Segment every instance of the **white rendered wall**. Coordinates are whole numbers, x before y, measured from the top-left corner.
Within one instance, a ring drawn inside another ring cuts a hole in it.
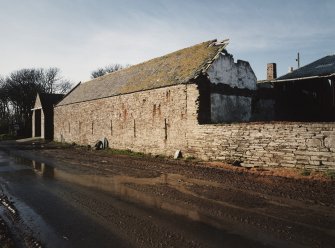
[[[221,54],[218,59],[214,61],[210,68],[208,69],[207,73],[211,83],[218,84],[225,84],[230,86],[234,88],[234,87],[242,89],[256,90],[257,79],[249,63],[248,62],[239,60],[235,63],[233,57],[230,55]]]
[[[224,84],[236,89],[241,89],[256,90],[257,79],[249,63],[244,61],[239,60],[235,64],[233,57],[230,55],[221,54],[218,59],[214,61],[208,71],[208,78],[212,84]],[[226,96],[225,92],[211,92],[211,121],[214,123],[239,122],[246,122],[251,120],[252,112],[251,106],[252,102],[252,96],[243,96],[228,94]]]

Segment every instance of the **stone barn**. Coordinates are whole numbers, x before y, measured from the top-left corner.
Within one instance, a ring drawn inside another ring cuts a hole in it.
[[[32,137],[39,137],[52,140],[53,139],[54,125],[54,121],[53,119],[54,115],[53,111],[55,106],[64,96],[63,94],[54,94],[42,93],[38,93],[36,97],[34,108],[31,110],[33,111],[32,118]]]
[[[55,108],[55,140],[93,145],[98,139],[107,138],[111,148],[128,149],[149,153],[172,155],[177,149],[187,153],[188,136],[193,127],[199,124],[229,122],[246,122],[251,120],[252,116],[251,105],[253,92],[256,88],[256,77],[248,62],[239,60],[235,63],[232,55],[226,51],[227,41],[212,40],[136,65],[100,77],[79,85],[62,100]]]
[[[233,56],[226,51],[227,42],[212,40],[118,71],[103,76],[79,85],[72,90],[54,109],[54,140],[92,146],[99,140],[106,138],[111,148],[128,149],[146,153],[172,155],[179,149],[185,157],[190,156],[208,160],[220,160],[248,167],[257,166],[278,166],[304,168],[313,168],[319,170],[335,169],[335,123],[287,122],[273,122],[271,89],[257,87],[254,73],[248,62],[238,60],[234,62]],[[267,122],[258,122],[267,118]]]

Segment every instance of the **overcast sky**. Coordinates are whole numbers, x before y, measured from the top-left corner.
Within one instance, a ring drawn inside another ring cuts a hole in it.
[[[266,79],[266,63],[276,62],[279,75],[285,74],[290,66],[296,67],[296,52],[300,52],[302,66],[324,56],[335,53],[335,0],[221,0],[137,0],[21,0],[0,0],[0,75],[5,76],[17,69],[37,67],[59,67],[64,77],[71,80],[75,83],[89,80],[91,71],[99,67],[114,63],[129,64],[136,64],[152,58],[208,40],[230,38],[230,43],[227,49],[235,58],[249,61],[258,79]]]

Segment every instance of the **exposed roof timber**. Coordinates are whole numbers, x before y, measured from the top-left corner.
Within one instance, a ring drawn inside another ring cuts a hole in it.
[[[209,68],[213,63],[217,58],[218,60],[218,58],[223,51],[227,47],[229,43],[229,39],[226,39],[220,42],[215,42],[211,44],[218,45],[222,46],[220,48],[217,52],[215,56],[214,56],[212,60],[208,61],[207,63],[202,70],[202,73],[205,74]],[[200,75],[199,74],[194,77],[196,78]]]
[[[215,41],[208,46],[219,46],[224,45],[225,47],[229,44],[229,40],[231,39],[225,39],[221,41]]]

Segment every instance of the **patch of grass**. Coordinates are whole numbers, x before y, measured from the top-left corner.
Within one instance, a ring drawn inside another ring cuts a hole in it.
[[[300,174],[303,176],[308,176],[312,173],[311,172],[310,170],[304,168],[301,172]]]
[[[72,146],[71,144],[64,142],[52,141],[48,143],[52,146],[54,146],[60,148],[68,148]]]
[[[142,157],[147,156],[144,153],[140,152],[136,152],[132,151],[129,149],[124,150],[114,149],[108,148],[110,149],[106,149],[106,152],[110,154],[117,155],[124,155],[134,157]]]
[[[15,137],[9,134],[0,134],[0,140],[14,140],[15,138]]]
[[[193,156],[189,156],[185,158],[185,160],[189,161],[197,159]]]
[[[155,158],[160,159],[166,159],[166,156],[158,154],[154,156]]]
[[[325,172],[325,176],[332,179],[335,179],[335,171],[333,170],[328,170]]]

